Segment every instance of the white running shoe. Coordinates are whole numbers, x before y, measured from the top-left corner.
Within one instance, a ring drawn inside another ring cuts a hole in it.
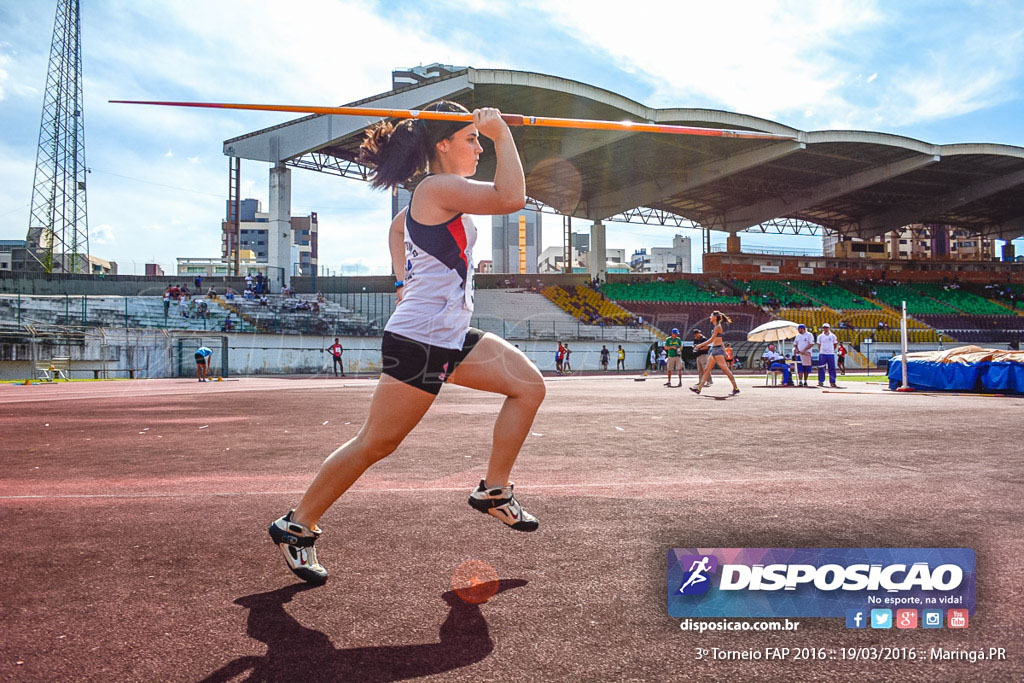
[[[298,577],[313,585],[323,585],[328,580],[328,571],[317,561],[314,544],[322,533],[321,529],[311,530],[290,520],[294,510],[290,510],[288,514],[274,521],[269,528],[269,535],[281,550],[288,566]]]
[[[485,488],[485,481],[481,480],[479,487],[471,493],[468,501],[470,506],[483,513],[489,514],[501,521],[515,530],[527,532],[535,531],[539,525],[538,520],[523,509],[515,497],[513,491],[514,484],[510,483],[503,487]]]

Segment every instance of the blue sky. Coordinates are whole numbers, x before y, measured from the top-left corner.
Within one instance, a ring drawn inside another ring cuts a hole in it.
[[[142,272],[144,262],[157,261],[170,273],[176,256],[216,256],[227,188],[227,164],[221,141],[290,118],[274,114],[139,108],[107,104],[109,98],[339,104],[389,89],[391,68],[436,62],[547,73],[606,88],[653,107],[710,107],[763,117],[806,130],[833,128],[887,131],[936,143],[993,142],[1024,146],[1024,2],[961,2],[740,2],[729,3],[651,2],[636,4],[567,0],[558,3],[496,0],[365,2],[311,0],[298,3],[241,0],[144,2],[93,0],[81,3],[91,252],[118,262],[122,273]],[[27,230],[37,139],[55,3],[41,0],[0,0],[0,239],[23,239]],[[293,213],[319,212],[321,263],[332,269],[359,264],[373,272],[386,272],[389,198],[359,182],[293,170]],[[674,230],[655,226],[609,225],[608,247],[669,246]],[[243,163],[243,196],[267,200],[267,164]],[[820,247],[819,238],[745,235],[744,245],[795,249]],[[551,216],[544,246],[560,240],[560,220]],[[482,230],[475,257],[490,258],[489,230]]]

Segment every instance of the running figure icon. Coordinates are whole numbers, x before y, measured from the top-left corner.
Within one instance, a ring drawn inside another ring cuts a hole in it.
[[[682,585],[679,590],[679,593],[685,594],[688,587],[707,581],[708,577],[703,573],[711,571],[709,564],[710,558],[705,556],[698,561],[694,561],[691,565],[689,569],[691,573],[689,577]]]

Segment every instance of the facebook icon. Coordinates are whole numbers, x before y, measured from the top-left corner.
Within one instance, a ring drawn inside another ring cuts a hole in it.
[[[857,629],[866,628],[867,623],[866,611],[862,609],[848,609],[846,612],[846,628]]]

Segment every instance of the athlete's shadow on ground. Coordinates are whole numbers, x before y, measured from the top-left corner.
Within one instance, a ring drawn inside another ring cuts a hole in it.
[[[465,603],[452,590],[440,596],[449,606],[448,615],[441,627],[439,642],[419,644],[337,649],[326,634],[303,626],[283,608],[297,593],[312,588],[305,584],[295,584],[278,590],[245,596],[234,602],[249,609],[247,632],[249,636],[267,644],[268,649],[264,657],[246,656],[233,660],[204,679],[204,683],[233,680],[249,671],[248,681],[366,681],[378,683],[403,680],[446,672],[481,661],[493,651],[494,644],[479,605]],[[526,579],[499,580],[498,593],[526,585]]]

